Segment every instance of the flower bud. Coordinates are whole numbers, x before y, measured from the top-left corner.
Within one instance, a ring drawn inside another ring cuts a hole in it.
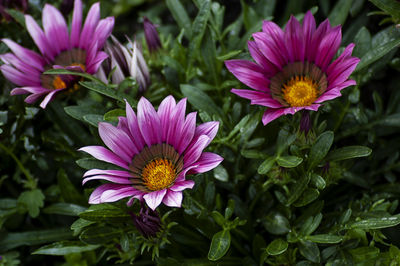
[[[155,25],[146,17],[144,17],[144,23],[143,21],[144,27],[144,31],[145,37],[149,51],[152,53],[156,51],[160,48],[161,48],[161,44],[159,36]]]

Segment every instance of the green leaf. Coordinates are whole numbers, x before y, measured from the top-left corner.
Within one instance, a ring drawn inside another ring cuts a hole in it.
[[[221,165],[220,165],[215,168],[214,168],[213,172],[214,174],[214,178],[218,180],[223,182],[227,182],[229,178],[229,176],[227,170]]]
[[[396,18],[400,19],[400,3],[394,0],[370,0],[372,3],[385,12]]]
[[[317,215],[309,217],[305,221],[302,225],[299,232],[301,235],[306,236],[311,234],[317,229],[321,222],[323,217],[321,213],[318,213]]]
[[[354,73],[359,71],[370,65],[387,54],[388,53],[393,49],[397,48],[400,44],[400,38],[397,38],[397,39],[384,43],[381,44],[371,48],[361,59],[360,63],[357,66],[354,72]]]
[[[296,135],[295,134],[291,134],[285,129],[281,129],[278,134],[277,145],[277,156],[280,156],[284,150],[290,146],[296,139]]]
[[[371,46],[371,35],[367,28],[363,26],[357,33],[355,37],[354,38],[355,45],[354,52],[353,51],[354,56],[361,57],[363,56],[370,50]]]
[[[274,256],[279,255],[283,253],[287,250],[288,246],[288,243],[284,240],[280,238],[273,240],[267,247],[266,250],[268,254]]]
[[[198,14],[195,19],[192,26],[192,33],[193,33],[192,37],[193,37],[189,45],[189,61],[193,60],[193,58],[197,55],[200,48],[200,45],[206,29],[207,23],[208,20],[211,13],[211,1],[209,0],[204,0],[201,5]]]
[[[301,241],[299,244],[299,250],[301,254],[302,255],[307,259],[315,263],[320,263],[320,252],[318,247],[317,244],[314,243],[309,241]]]
[[[208,255],[208,259],[212,261],[216,261],[223,257],[227,252],[228,251],[230,246],[231,238],[229,230],[224,230],[217,233],[213,236]]]
[[[334,7],[328,17],[329,21],[333,27],[340,24],[343,25],[349,13],[353,0],[339,0]]]
[[[119,222],[123,222],[127,220],[131,219],[130,215],[117,208],[109,208],[107,207],[103,209],[92,210],[88,210],[79,214],[79,217],[84,219],[86,220],[100,222],[108,222],[112,223]]]
[[[76,119],[82,121],[86,121],[82,118],[86,115],[91,114],[100,114],[98,109],[97,111],[97,109],[90,106],[83,106],[80,105],[76,106],[70,106],[64,107],[65,112],[72,117]]]
[[[94,221],[90,221],[80,218],[79,217],[71,226],[71,230],[75,231],[74,232],[74,236],[79,234],[83,228],[84,228],[90,225],[95,223]]]
[[[368,247],[361,247],[349,250],[353,257],[355,263],[356,262],[363,262],[367,263],[378,256],[380,252],[379,248],[371,246],[366,246]],[[362,264],[365,265],[369,265],[367,264]]]
[[[59,186],[61,195],[65,202],[78,204],[82,204],[81,205],[86,203],[86,200],[81,193],[77,191],[77,190],[69,179],[64,169],[60,168],[57,174],[58,186]]]
[[[269,157],[263,163],[262,162],[258,168],[258,173],[260,174],[264,174],[268,173],[274,164],[275,162],[275,158],[273,157]]]
[[[312,169],[316,167],[324,158],[328,152],[333,142],[334,136],[333,132],[331,131],[326,131],[319,136],[314,144],[311,148],[309,154],[308,162],[309,166],[309,169]]]
[[[14,9],[6,9],[6,12],[17,22],[24,28],[26,29],[24,13],[21,12],[21,11]]]
[[[18,198],[18,204],[21,204],[26,207],[31,217],[34,218],[38,216],[41,208],[44,206],[44,201],[45,197],[40,189],[32,189],[34,190],[22,192]]]
[[[192,39],[192,30],[191,26],[192,24],[190,19],[185,9],[179,0],[167,0],[166,2],[167,6],[171,12],[171,13],[175,20],[178,24],[179,28],[183,29],[185,30],[185,34],[188,39]]]
[[[288,219],[280,213],[278,212],[271,212],[271,213],[264,217],[262,221],[265,228],[269,233],[279,235],[288,233],[290,230],[290,225]]]
[[[360,229],[377,229],[391,227],[395,226],[399,224],[400,224],[400,214],[396,214],[398,215],[375,218],[370,218],[352,223],[350,226],[351,228]]]
[[[124,102],[125,98],[131,105],[136,103],[136,100],[132,99],[129,95],[124,94],[114,89],[110,88],[105,84],[93,81],[83,81],[78,83],[82,84],[81,85],[91,90],[101,94],[119,101]]]
[[[103,115],[89,114],[84,116],[83,117],[84,121],[88,122],[90,124],[95,127],[98,127],[98,123],[102,122],[106,122],[103,119]]]
[[[313,188],[306,188],[306,189],[301,196],[293,205],[296,207],[302,207],[307,205],[317,199],[320,194],[318,190]]]
[[[296,183],[291,186],[290,190],[290,194],[287,201],[286,205],[288,206],[295,202],[302,194],[305,189],[306,189],[309,182],[311,178],[310,179],[310,174],[304,174],[300,179],[296,181]]]
[[[305,239],[315,243],[336,244],[339,243],[343,240],[343,237],[335,235],[323,234],[319,234],[317,235],[313,235],[305,236]]]
[[[278,158],[277,156],[276,162],[277,162],[279,166],[287,168],[292,168],[297,166],[302,163],[303,159],[299,157],[295,156],[279,156]]]
[[[91,227],[83,231],[80,236],[80,240],[88,244],[103,244],[107,243],[111,241],[115,238],[119,239],[124,230],[120,229],[115,229],[109,226],[98,226],[96,227]]]
[[[97,160],[98,159],[90,158],[83,158],[76,161],[76,163],[81,167],[87,170],[94,169],[98,169],[111,170],[120,169],[119,167],[112,164]]]
[[[216,115],[220,117],[224,117],[224,115],[220,107],[217,106],[212,99],[206,93],[199,89],[191,85],[187,84],[184,84],[180,86],[180,88],[185,97],[187,97],[189,102],[193,105],[196,109],[205,111],[211,115]]]
[[[372,151],[370,148],[363,146],[349,146],[341,148],[331,151],[326,158],[326,160],[331,162],[333,161],[337,161],[349,159],[354,158],[365,157],[370,155]]]
[[[317,189],[322,190],[326,187],[326,182],[324,178],[317,174],[313,173],[311,176],[311,182]]]
[[[35,231],[31,231],[19,233],[9,233],[0,238],[0,251],[4,251],[15,248],[20,246],[27,245],[29,246],[42,244],[50,242],[64,240],[72,238],[72,231],[68,228],[55,228],[57,229],[52,229]]]
[[[217,58],[219,61],[223,61],[227,60],[231,58],[233,58],[240,54],[243,51],[241,50],[234,50],[232,51],[231,51],[223,55],[218,56]]]
[[[101,245],[88,245],[78,241],[61,241],[44,246],[32,252],[32,254],[37,255],[56,255],[61,256],[70,254],[74,253],[78,253],[90,251],[97,249]]]
[[[87,209],[86,207],[83,207],[79,205],[69,203],[65,203],[59,202],[60,203],[55,203],[43,209],[43,212],[50,214],[55,214],[71,216],[78,216],[79,214]]]
[[[396,113],[391,115],[390,115],[383,118],[378,121],[377,124],[383,126],[387,126],[400,127],[400,113]]]
[[[122,116],[126,116],[125,110],[121,109],[115,109],[110,111],[106,113],[105,112],[103,119],[107,121],[112,121],[116,122],[118,121],[118,117]]]
[[[223,215],[217,211],[213,211],[211,214],[213,218],[218,225],[222,227],[225,223],[226,221]]]

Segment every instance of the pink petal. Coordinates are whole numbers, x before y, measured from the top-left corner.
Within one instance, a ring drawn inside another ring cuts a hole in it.
[[[120,166],[121,167],[129,170],[129,166],[128,165],[125,161],[115,154],[105,148],[101,146],[87,146],[79,149],[79,151],[83,151],[90,154],[91,155],[97,159],[103,161]]]
[[[179,134],[181,131],[185,120],[186,104],[187,100],[188,99],[184,98],[180,101],[179,101],[175,107],[170,120],[169,122],[167,135],[166,139],[168,140],[166,142],[171,145],[176,149],[177,149],[179,141]]]
[[[69,49],[69,44],[68,27],[64,18],[60,11],[53,6],[46,3],[43,12],[42,21],[45,34],[47,39],[50,43],[54,50],[57,55],[62,51]]]
[[[108,202],[114,202],[124,198],[133,196],[139,192],[131,186],[125,186],[114,190],[112,190],[110,189],[103,192],[100,197],[100,201],[101,203]]]
[[[110,175],[97,175],[89,177],[83,179],[82,184],[84,185],[87,181],[99,179],[97,180],[104,180],[119,184],[129,184],[131,185],[132,183],[130,179],[125,177],[118,177]]]
[[[70,41],[71,47],[75,48],[79,46],[80,30],[81,30],[82,22],[82,4],[81,0],[75,0],[71,27]]]
[[[198,160],[204,149],[208,144],[210,139],[209,138],[209,137],[205,135],[201,135],[197,140],[195,143],[190,144],[190,145],[185,153],[184,158],[184,168],[185,168],[191,165]]]
[[[282,108],[280,109],[269,109],[264,112],[262,119],[263,124],[266,125],[272,121],[283,115],[284,115],[284,109]]]
[[[327,71],[326,70],[333,57],[336,53],[339,48],[341,41],[342,34],[341,33],[341,27],[339,26],[334,27],[331,32],[323,38],[316,52],[317,56],[315,61],[317,66],[319,66],[323,71]]]
[[[107,38],[110,36],[114,26],[114,17],[107,17],[107,18],[100,20],[96,28],[94,35],[96,37],[98,44],[98,49],[102,49]]]
[[[312,41],[312,37],[316,29],[316,23],[311,11],[307,11],[307,12],[304,17],[303,22],[303,32],[304,36],[305,46],[306,52],[305,50],[306,56],[307,59],[308,57],[307,55],[315,52],[311,50]]]
[[[210,143],[215,137],[218,131],[219,126],[219,122],[215,121],[210,121],[212,122],[208,122],[201,124],[196,128],[195,135],[193,138],[193,139],[197,139],[199,136],[204,135],[208,136],[209,137],[209,141],[206,146],[208,146]]]
[[[33,94],[32,94],[26,97],[24,101],[27,103],[31,104],[35,102],[40,98],[44,96],[43,95],[47,93],[48,92],[41,92],[43,93]]]
[[[0,66],[0,69],[4,76],[13,83],[19,86],[39,87],[41,84],[40,80],[38,77],[26,75],[26,74],[21,72],[10,65],[4,64]]]
[[[301,61],[302,62],[304,61],[305,49],[304,38],[302,28],[298,20],[293,16],[291,16],[285,28],[285,32],[284,36],[285,42],[288,52],[289,58],[291,62]]]
[[[325,21],[320,24],[314,33],[312,37],[309,53],[307,54],[305,59],[310,62],[314,62],[317,54],[316,52],[323,38],[329,33],[331,29],[330,24],[328,19],[325,20]]]
[[[288,56],[288,52],[284,42],[284,33],[283,31],[278,25],[271,21],[264,21],[263,24],[262,28],[264,33],[271,38],[273,46],[274,47],[276,48],[278,53],[280,53],[282,57],[283,57],[285,62],[287,62]]]
[[[329,87],[328,85],[328,90],[333,87],[335,87],[347,80],[356,67],[360,60],[361,59],[353,57],[345,60],[342,63],[338,64],[336,68],[332,70],[332,72],[328,77],[328,81]]]
[[[91,6],[91,7],[86,18],[80,37],[79,47],[85,50],[90,47],[90,45],[95,38],[97,36],[93,36],[96,28],[100,19],[100,3],[96,3]]]
[[[168,190],[162,202],[166,205],[170,207],[181,207],[182,200],[183,196],[182,197],[182,192],[178,192],[170,190]]]
[[[110,175],[122,177],[131,177],[131,175],[129,172],[122,170],[108,170],[96,169],[92,169],[87,171],[86,171],[83,176],[84,177],[86,177],[96,175],[101,175],[105,174],[106,175]]]
[[[149,147],[154,144],[161,143],[161,124],[160,119],[154,108],[151,104],[146,98],[142,97],[138,103],[137,112],[138,113],[137,117],[139,128],[146,143]]]
[[[162,101],[158,108],[157,113],[160,118],[160,121],[162,129],[162,142],[166,141],[169,127],[171,122],[170,122],[172,118],[172,113],[173,113],[176,106],[176,104],[175,100],[173,96],[169,95]]]
[[[42,87],[17,87],[19,88],[15,88],[11,91],[10,95],[16,95],[32,93],[33,94],[40,94],[49,92],[51,90],[46,89]]]
[[[123,188],[127,187],[123,185],[111,184],[103,184],[95,189],[90,196],[89,200],[89,204],[99,204],[101,203],[100,198],[102,194],[106,191],[111,189],[112,190]]]
[[[5,63],[11,65],[15,68],[31,77],[35,80],[40,80],[40,78],[41,72],[24,61],[21,60],[11,53],[5,53],[7,54],[2,54],[0,55],[0,59]]]
[[[269,91],[269,85],[270,81],[268,80],[264,70],[258,65],[252,62],[245,60],[236,59],[234,60],[229,60],[225,61],[225,65],[232,74],[243,83],[249,87],[261,91]]]
[[[236,89],[232,89],[231,92],[234,93],[239,96],[251,100],[251,104],[255,104],[269,107],[274,108],[281,108],[282,104],[275,100],[271,98],[271,95],[267,93],[263,92],[247,90]]]
[[[25,21],[27,29],[32,38],[42,54],[48,58],[51,62],[56,54],[56,53],[53,48],[55,48],[53,46],[49,44],[45,35],[43,31],[36,22],[30,15],[25,15]]]
[[[116,128],[109,123],[101,122],[99,125],[99,134],[101,138],[108,148],[115,154],[116,154],[123,159],[129,164],[132,160],[133,156],[138,153],[138,151],[131,141],[130,137],[123,131]]]
[[[140,131],[138,121],[135,113],[132,108],[126,100],[126,110],[127,124],[131,134],[133,138],[134,143],[137,149],[140,151],[142,150],[145,144],[144,140]]]
[[[13,41],[8,39],[2,39],[2,40],[12,51],[19,59],[25,62],[29,62],[30,66],[31,65],[40,71],[43,72],[45,63],[44,59],[38,54],[19,45]]]
[[[40,107],[44,109],[45,109],[47,105],[52,99],[56,93],[64,89],[60,89],[58,90],[54,90],[47,94],[43,101],[41,102]]]
[[[144,195],[143,197],[146,202],[147,205],[153,210],[155,210],[161,203],[163,199],[167,192],[167,189],[162,189],[164,190],[156,191],[152,192]]]
[[[192,140],[195,133],[196,125],[196,112],[193,112],[188,114],[184,123],[183,126],[182,130],[179,135],[178,144],[177,150],[179,154],[182,154]]]
[[[223,158],[217,154],[209,152],[203,152],[202,154],[196,163],[197,167],[192,170],[195,173],[203,173],[211,170],[218,166],[223,160]]]
[[[263,54],[260,50],[257,45],[254,41],[248,41],[248,48],[250,53],[252,57],[264,70],[269,76],[271,76],[275,75],[278,71],[278,70],[275,65],[270,62]]]
[[[175,183],[171,188],[170,186],[169,190],[176,191],[182,191],[186,189],[192,189],[195,184],[196,183],[192,180],[183,180],[185,181],[175,182]]]
[[[97,52],[96,56],[94,59],[90,61],[87,58],[86,63],[87,67],[86,72],[90,74],[93,74],[97,72],[100,66],[104,60],[108,58],[108,56],[105,52],[99,51],[101,52]]]

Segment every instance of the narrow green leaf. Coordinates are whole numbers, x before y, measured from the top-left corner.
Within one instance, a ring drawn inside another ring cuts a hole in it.
[[[270,212],[262,221],[265,228],[269,233],[279,235],[288,233],[290,230],[290,225],[288,219],[280,213],[278,212]]]
[[[324,158],[328,152],[333,142],[334,136],[333,132],[331,131],[326,131],[319,136],[314,144],[311,148],[309,154],[308,162],[309,164],[309,169],[312,169],[316,167]]]
[[[332,244],[340,243],[343,239],[343,237],[341,236],[325,234],[320,234],[316,235],[313,235],[305,236],[305,239],[315,243],[319,243]]]
[[[323,215],[320,213],[317,214],[317,215],[309,217],[302,225],[299,232],[301,235],[306,236],[311,234],[317,229],[320,224],[322,220]]]
[[[388,53],[393,49],[397,48],[400,44],[400,38],[393,40],[381,45],[374,47],[362,57],[360,62],[357,66],[354,72],[354,73],[359,71],[363,69],[376,61],[381,58]]]
[[[95,77],[94,76],[87,73],[78,72],[72,71],[65,69],[50,69],[46,71],[45,70],[44,74],[49,75],[69,75],[80,76],[85,78],[89,80],[95,81],[96,83],[103,84],[100,80]]]
[[[92,210],[88,210],[79,214],[79,217],[84,219],[86,220],[100,222],[98,221],[107,222],[123,222],[130,219],[130,215],[117,208],[110,209],[108,208],[103,208],[105,209]]]
[[[192,39],[192,30],[191,26],[192,24],[190,19],[185,9],[179,0],[167,0],[166,2],[167,6],[171,12],[171,13],[175,20],[178,24],[179,28],[180,28],[185,30],[185,34],[188,39]]]
[[[396,18],[400,19],[400,3],[394,0],[370,0],[372,3],[385,12]]]
[[[208,259],[212,261],[216,261],[223,257],[229,249],[231,240],[230,232],[228,230],[224,230],[217,233],[213,236],[208,255]]]
[[[310,179],[310,174],[304,174],[300,179],[296,181],[296,183],[291,186],[290,190],[290,194],[287,201],[287,206],[288,206],[295,202],[301,195],[306,188],[311,178]]]
[[[355,222],[350,225],[351,228],[360,229],[377,229],[391,227],[395,226],[399,224],[400,224],[400,214],[396,215],[377,218],[371,218]]]
[[[292,168],[297,166],[302,163],[303,159],[299,157],[295,156],[279,156],[276,160],[279,166],[287,168]]]
[[[349,159],[354,158],[365,157],[370,155],[372,151],[370,148],[363,146],[349,146],[341,148],[331,151],[326,158],[327,161],[337,161]]]
[[[37,255],[56,255],[61,256],[70,254],[74,253],[78,253],[90,251],[97,249],[101,245],[87,245],[81,242],[77,241],[61,241],[44,246],[32,252],[32,254]]]
[[[57,174],[58,186],[59,186],[61,195],[65,202],[79,204],[77,205],[82,205],[86,204],[86,200],[82,194],[77,190],[69,179],[64,169],[60,168]]]
[[[70,203],[66,203],[60,202],[59,203],[55,203],[43,209],[43,212],[50,214],[55,214],[71,216],[78,216],[79,214],[87,209],[86,207],[82,207],[82,206]]]
[[[332,26],[335,26],[340,24],[343,25],[349,13],[353,0],[340,0],[336,2],[336,4],[329,15],[328,18]]]
[[[290,134],[290,132],[285,129],[281,129],[278,134],[277,145],[277,156],[281,155],[283,151],[289,147],[296,139],[296,135],[294,134]]]
[[[225,223],[226,221],[223,215],[217,211],[213,211],[211,214],[213,218],[218,225],[222,227]]]
[[[117,118],[121,116],[126,116],[125,110],[121,109],[116,109],[109,111],[106,114],[105,112],[103,119],[107,121],[111,121],[116,122],[120,119]]]
[[[283,253],[287,250],[288,246],[288,243],[284,240],[280,238],[273,240],[267,247],[266,250],[268,254],[274,256],[279,255]]]
[[[73,223],[72,222],[71,228],[74,232],[74,236],[78,235],[83,229],[84,228],[90,225],[95,223],[94,221],[90,221],[80,218]]]
[[[275,162],[275,158],[273,157],[269,157],[263,163],[262,162],[258,168],[258,173],[260,174],[264,174],[268,173],[274,164]]]
[[[367,246],[365,247],[361,247],[349,250],[352,256],[353,256],[354,262],[365,262],[362,264],[367,265],[368,265],[368,261],[370,261],[378,257],[378,256],[380,252],[379,248],[371,246]]]
[[[317,199],[320,194],[318,190],[314,188],[306,188],[306,189],[301,196],[293,205],[296,207],[302,207],[307,205]]]
[[[197,54],[200,48],[200,45],[204,35],[209,17],[211,12],[211,4],[210,0],[205,0],[201,5],[198,13],[193,23],[192,28],[193,37],[189,45],[189,61],[193,60],[194,58]]]
[[[214,175],[214,178],[218,180],[223,182],[227,182],[229,178],[229,176],[227,171],[222,165],[218,165],[213,171]]]
[[[119,239],[123,231],[122,229],[115,229],[109,226],[98,226],[96,227],[91,227],[83,231],[80,236],[80,240],[90,245],[103,244],[107,243],[111,241],[115,238]]]
[[[64,240],[72,238],[72,231],[68,228],[55,228],[57,229],[52,229],[36,231],[31,231],[19,233],[7,233],[4,237],[0,238],[0,251],[4,251],[25,245],[31,246],[32,245],[37,245],[46,243],[56,241]]]
[[[241,50],[234,50],[232,51],[231,51],[223,55],[218,56],[217,59],[220,61],[224,61],[235,57],[241,53],[243,51]]]
[[[202,110],[210,114],[211,115],[216,115],[220,117],[224,117],[224,115],[220,107],[218,107],[210,97],[206,93],[199,89],[191,85],[187,84],[184,84],[180,86],[180,88],[185,97],[187,97],[190,103],[196,108],[200,110]]]
[[[321,190],[325,188],[326,186],[326,182],[324,178],[319,175],[318,175],[314,173],[311,176],[311,182],[317,189]]]
[[[315,263],[320,263],[320,252],[318,247],[317,244],[314,243],[309,241],[301,241],[299,244],[299,250],[301,254],[302,255],[307,259]]]
[[[14,9],[6,9],[6,12],[17,22],[25,29],[26,29],[24,13],[21,12],[21,11]]]

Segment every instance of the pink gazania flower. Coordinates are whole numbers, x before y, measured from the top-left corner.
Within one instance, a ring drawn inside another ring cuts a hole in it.
[[[91,74],[96,73],[103,60],[107,58],[107,54],[101,51],[106,40],[110,35],[114,25],[114,17],[109,17],[100,20],[100,7],[99,3],[95,3],[90,9],[82,29],[82,4],[81,0],[75,0],[70,34],[68,31],[68,27],[64,18],[60,12],[54,6],[46,4],[43,10],[42,21],[44,30],[42,30],[33,18],[29,15],[24,16],[27,28],[31,36],[41,53],[41,55],[33,51],[27,49],[8,39],[1,39],[14,52],[0,55],[0,59],[5,63],[0,68],[4,76],[19,87],[12,90],[10,95],[26,94],[30,94],[24,101],[31,104],[43,96],[46,96],[40,105],[44,109],[54,95],[62,90],[69,89],[73,91],[78,89],[78,85],[79,77],[70,75],[48,75],[42,74],[47,70],[54,68],[64,68],[72,71],[85,72]]]
[[[176,103],[172,96],[168,96],[161,103],[157,112],[148,100],[142,97],[139,102],[136,115],[130,105],[126,102],[126,117],[119,117],[117,128],[108,123],[99,123],[99,135],[109,149],[99,146],[89,146],[79,149],[88,153],[97,159],[119,166],[125,170],[108,170],[92,169],[85,173],[83,183],[95,179],[101,179],[113,182],[101,185],[94,190],[89,199],[89,204],[97,204],[105,202],[114,202],[126,197],[130,197],[127,203],[129,207],[135,198],[145,201],[150,208],[154,210],[162,202],[169,207],[180,207],[182,200],[182,190],[194,187],[194,181],[185,179],[186,174],[207,172],[219,165],[223,158],[216,154],[203,151],[210,143],[217,133],[219,122],[207,122],[196,127],[196,112],[189,113],[185,118],[186,98]]]
[[[279,26],[270,21],[263,21],[263,31],[252,34],[255,41],[248,41],[248,47],[251,55],[256,63],[245,60],[231,60],[225,61],[226,67],[242,82],[253,90],[232,89],[231,91],[241,97],[250,99],[251,103],[268,107],[263,116],[262,120],[264,125],[283,115],[292,114],[303,109],[317,111],[322,102],[341,96],[340,90],[357,83],[353,80],[348,79],[358,63],[361,59],[351,56],[354,44],[348,45],[340,56],[333,62],[333,58],[337,52],[341,43],[341,26],[331,27],[328,18],[316,28],[316,24],[313,16],[309,10],[304,17],[303,26],[292,16],[283,31]]]

